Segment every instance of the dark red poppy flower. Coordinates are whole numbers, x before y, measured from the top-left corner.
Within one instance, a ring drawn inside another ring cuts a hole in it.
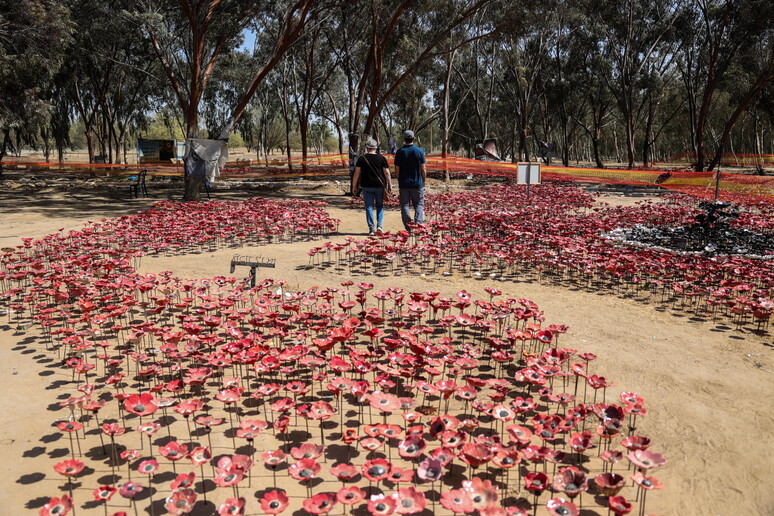
[[[531,472],[524,476],[525,489],[526,489],[539,495],[541,493],[547,488],[549,484],[549,480],[548,476],[544,473],[540,472]]]
[[[623,496],[610,496],[608,499],[608,506],[611,511],[616,515],[620,516],[630,513],[633,507],[632,504],[627,501]]]
[[[563,492],[571,499],[587,490],[587,477],[586,473],[573,466],[560,468],[558,474],[555,474],[552,486],[553,490],[557,492]]]
[[[594,483],[601,494],[609,497],[614,496],[625,486],[625,479],[620,475],[613,473],[601,473],[594,478]]]

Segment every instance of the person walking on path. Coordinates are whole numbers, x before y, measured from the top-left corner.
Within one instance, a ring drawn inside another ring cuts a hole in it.
[[[408,224],[412,222],[410,206],[414,206],[414,215],[413,222],[419,224],[424,223],[424,189],[426,178],[426,160],[424,150],[414,145],[415,137],[413,131],[407,130],[403,132],[404,144],[395,154],[394,164],[399,186],[399,199],[401,210],[402,221],[406,230],[412,232]]]
[[[377,143],[374,139],[370,138],[366,141],[366,153],[359,158],[356,165],[352,182],[352,194],[356,195],[358,184],[360,182],[365,209],[367,223],[370,236],[383,233],[382,225],[384,212],[383,206],[385,192],[391,195],[392,187],[389,166],[384,156],[376,153]],[[376,220],[374,220],[374,207],[376,211]]]

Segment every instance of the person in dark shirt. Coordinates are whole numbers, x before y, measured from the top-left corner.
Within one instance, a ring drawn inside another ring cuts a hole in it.
[[[385,158],[381,155],[376,153],[377,143],[374,139],[370,138],[366,141],[366,153],[357,160],[352,183],[352,194],[356,195],[357,186],[359,181],[362,192],[368,228],[370,236],[383,233],[382,225],[384,212],[383,205],[385,192],[392,193],[392,187],[389,166]],[[376,222],[374,218],[374,206],[376,210]]]
[[[424,189],[426,178],[426,160],[424,150],[414,145],[414,133],[410,129],[403,132],[404,146],[396,151],[394,162],[396,174],[398,178],[402,221],[407,231],[412,232],[409,225],[412,221],[410,207],[414,206],[414,214],[413,223],[422,224],[424,220]]]

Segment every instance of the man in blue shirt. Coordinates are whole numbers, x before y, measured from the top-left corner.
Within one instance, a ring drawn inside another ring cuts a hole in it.
[[[399,185],[399,199],[403,224],[407,231],[411,232],[409,224],[412,220],[409,206],[414,205],[414,214],[413,223],[423,224],[424,206],[424,187],[426,179],[426,160],[424,150],[414,145],[415,134],[410,129],[403,132],[404,144],[395,154],[394,163]]]

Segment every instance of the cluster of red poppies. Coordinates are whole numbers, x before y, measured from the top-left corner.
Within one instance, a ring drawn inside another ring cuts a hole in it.
[[[531,188],[503,186],[465,192],[428,196],[427,225],[413,228],[411,234],[402,231],[363,240],[349,239],[340,243],[327,243],[313,249],[310,263],[323,266],[336,266],[353,274],[439,274],[460,273],[506,280],[510,278],[543,280],[598,290],[605,289],[619,294],[677,306],[682,311],[692,310],[697,316],[710,317],[727,316],[733,318],[738,327],[749,325],[759,330],[766,326],[773,311],[774,257],[719,256],[679,253],[664,249],[624,244],[606,237],[613,230],[641,225],[648,227],[668,227],[690,226],[699,212],[697,199],[682,195],[672,195],[660,202],[644,201],[633,207],[596,206],[593,196],[576,187],[545,184]],[[774,205],[761,203],[748,205],[731,225],[774,236]]]
[[[68,495],[51,498],[39,514],[64,516],[77,503],[84,504],[79,482],[110,472],[110,484],[92,486],[91,499],[123,514],[115,492],[135,506],[144,502],[155,513],[186,514],[203,502],[222,515],[242,514],[252,507],[272,515],[299,508],[314,514],[365,507],[373,515],[413,514],[425,511],[490,515],[523,514],[542,505],[553,515],[579,515],[585,491],[595,492],[616,515],[644,508],[646,493],[663,485],[647,472],[665,463],[664,457],[649,450],[650,439],[636,434],[637,418],[647,413],[643,398],[630,391],[611,401],[605,392],[613,383],[594,369],[594,355],[558,345],[566,326],[547,324],[540,308],[527,299],[502,299],[498,288],[488,287],[489,300],[474,300],[465,290],[448,299],[435,292],[406,292],[396,287],[376,291],[373,284],[344,281],[341,286],[290,291],[283,281],[265,280],[253,289],[238,279],[182,280],[169,273],[141,276],[131,267],[131,259],[155,248],[145,242],[165,238],[172,251],[189,244],[193,213],[205,211],[219,229],[204,233],[223,240],[255,237],[248,231],[238,235],[232,225],[235,220],[251,221],[251,231],[262,232],[280,219],[285,231],[313,224],[297,218],[296,212],[324,221],[309,205],[252,201],[218,206],[161,204],[149,212],[33,241],[0,255],[2,301],[19,330],[32,321],[41,327],[40,344],[60,360],[73,395],[59,404],[64,412],[55,426],[69,439],[72,457],[52,466],[67,479]],[[290,494],[277,486],[277,473],[300,483],[300,491]],[[262,477],[248,497],[239,491],[252,488],[253,477]],[[631,472],[615,464],[626,457]],[[320,479],[341,481],[335,489]],[[633,483],[624,499],[627,476]]]

